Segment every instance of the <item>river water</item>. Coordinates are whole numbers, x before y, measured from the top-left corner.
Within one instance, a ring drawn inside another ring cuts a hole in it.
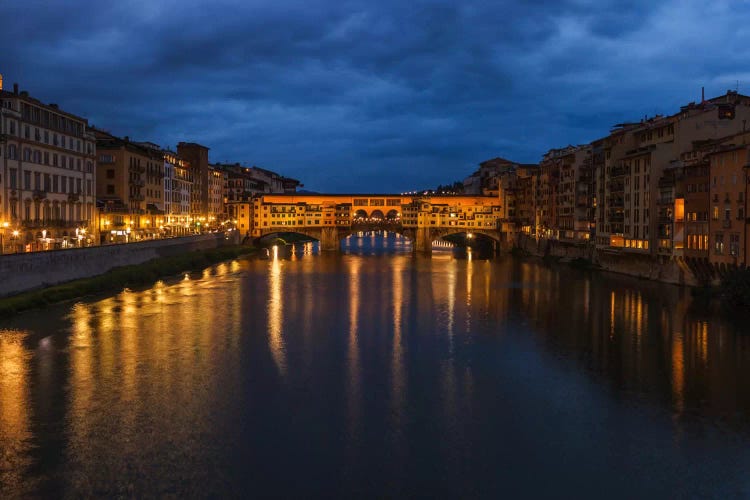
[[[750,496],[750,334],[739,324],[707,312],[680,288],[510,258],[485,260],[440,249],[432,258],[412,256],[403,239],[352,238],[345,243],[346,254],[320,254],[310,245],[271,252],[268,260],[238,260],[134,290],[23,314],[0,326],[0,497],[162,496],[279,497],[417,496],[421,497],[578,496],[615,497]]]

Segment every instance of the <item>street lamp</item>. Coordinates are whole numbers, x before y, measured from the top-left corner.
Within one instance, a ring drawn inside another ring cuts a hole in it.
[[[0,232],[0,254],[5,253],[4,251],[4,247],[5,241],[4,242],[6,228],[7,229],[9,227],[9,223],[7,221],[2,223],[2,232]]]
[[[16,251],[16,244],[15,242],[19,235],[20,234],[18,230],[13,230],[11,234],[12,234],[12,238],[11,238],[13,249],[13,253],[17,252]]]

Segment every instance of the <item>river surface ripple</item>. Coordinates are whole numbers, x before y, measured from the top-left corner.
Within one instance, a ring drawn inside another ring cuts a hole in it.
[[[471,497],[583,495],[601,497],[750,497],[750,335],[742,328],[691,303],[690,293],[679,288],[513,259],[475,260],[436,251],[434,258],[415,257],[398,251],[339,255],[317,254],[308,247],[267,260],[239,260],[137,290],[23,314],[0,326],[0,497],[163,496]]]

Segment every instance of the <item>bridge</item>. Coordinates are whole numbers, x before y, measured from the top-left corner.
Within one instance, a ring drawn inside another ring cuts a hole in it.
[[[290,232],[299,233],[319,240],[323,250],[338,250],[342,239],[356,232],[370,229],[383,228],[400,233],[411,240],[415,251],[430,253],[433,241],[452,234],[469,233],[486,236],[499,242],[498,223],[501,212],[500,200],[496,197],[478,196],[391,195],[375,194],[265,194],[255,196],[241,207],[242,219],[246,220],[250,235],[256,240],[275,233]]]

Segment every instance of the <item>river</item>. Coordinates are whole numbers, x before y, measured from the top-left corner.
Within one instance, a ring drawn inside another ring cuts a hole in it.
[[[504,257],[488,260],[440,249],[432,258],[411,255],[407,243],[391,236],[384,242],[367,236],[346,241],[345,254],[321,254],[310,244],[270,252],[269,259],[232,261],[136,290],[56,306],[18,316],[0,325],[0,497],[54,496],[387,497],[477,497],[582,496],[613,497],[750,496],[750,335],[743,327],[692,303],[689,292],[672,286]]]

